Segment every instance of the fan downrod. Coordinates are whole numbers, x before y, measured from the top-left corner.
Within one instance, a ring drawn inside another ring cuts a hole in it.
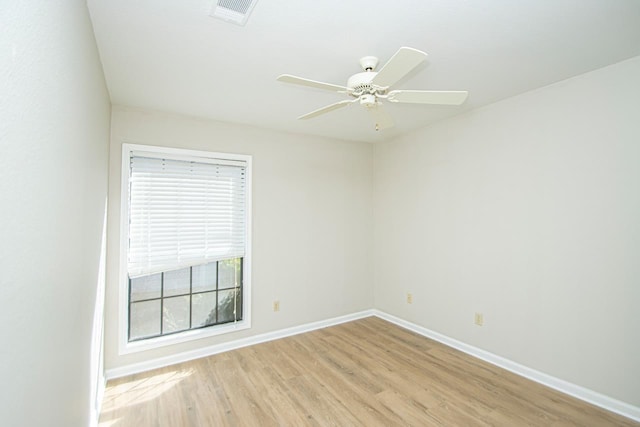
[[[361,66],[364,71],[374,71],[377,66],[379,62],[378,58],[374,56],[365,56],[360,59],[359,62]]]

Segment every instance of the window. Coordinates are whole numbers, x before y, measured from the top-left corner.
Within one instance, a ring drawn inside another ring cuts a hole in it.
[[[121,353],[150,348],[249,327],[250,281],[250,156],[215,153],[123,144],[122,238],[121,333]]]
[[[242,257],[228,260],[218,261],[171,271],[163,272],[129,279],[129,323],[128,340],[133,341],[242,320]]]

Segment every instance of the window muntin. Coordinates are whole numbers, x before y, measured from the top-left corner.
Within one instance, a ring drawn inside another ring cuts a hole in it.
[[[128,340],[133,341],[147,339],[242,320],[242,258],[236,258],[186,268],[129,279],[129,323]]]

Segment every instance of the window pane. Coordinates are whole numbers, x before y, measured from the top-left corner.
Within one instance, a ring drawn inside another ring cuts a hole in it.
[[[232,290],[218,291],[218,322],[221,323],[235,320],[236,297],[238,294],[238,289],[230,289]]]
[[[161,294],[161,274],[155,274],[132,279],[131,280],[131,302],[156,298],[160,298]]]
[[[193,328],[215,324],[216,320],[216,292],[208,292],[206,293],[194,294],[192,297],[192,326]]]
[[[210,290],[215,290],[216,286],[216,262],[214,262],[207,264],[193,267],[192,272],[192,286],[193,292],[198,292]]]
[[[152,336],[160,334],[160,299],[151,301],[132,303],[130,306],[130,340]]]
[[[169,333],[189,329],[189,304],[190,296],[181,296],[179,297],[165,298],[163,304],[163,333]]]
[[[243,300],[242,296],[243,296],[240,288],[239,288],[237,289],[236,290],[236,320],[242,320],[243,316],[243,311],[242,304]]]
[[[190,268],[185,268],[183,269],[171,271],[164,273],[164,297],[171,296],[188,294],[190,291]]]
[[[240,286],[241,276],[241,264],[242,258],[235,258],[233,259],[226,260],[218,262],[219,285],[219,289],[224,289],[236,287]]]

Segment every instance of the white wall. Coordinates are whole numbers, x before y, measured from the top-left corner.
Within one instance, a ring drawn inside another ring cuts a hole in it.
[[[0,162],[0,321],[0,379],[0,423],[5,426],[85,426],[89,423],[92,391],[96,383],[90,374],[93,326],[107,188],[108,141],[110,106],[85,1],[52,2],[12,0],[2,2],[0,9]]]
[[[630,60],[470,112],[374,148],[374,224],[375,306],[383,311],[538,370],[640,407],[640,208],[640,56]],[[484,327],[473,325],[475,311],[484,313]],[[413,292],[414,304],[406,304],[406,292]]]
[[[112,130],[110,160],[106,320],[105,362],[107,370],[189,350],[369,309],[373,303],[371,253],[372,249],[372,148],[370,144],[282,133],[249,127],[155,112],[114,107],[112,113]],[[251,329],[144,352],[118,356],[118,259],[120,224],[121,146],[124,142],[253,155],[252,325]],[[280,312],[272,312],[272,302],[280,300]]]

